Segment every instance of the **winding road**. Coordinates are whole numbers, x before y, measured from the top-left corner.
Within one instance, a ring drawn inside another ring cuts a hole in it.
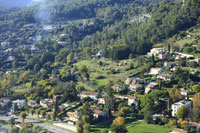
[[[57,133],[75,133],[73,131],[69,131],[69,130],[58,127],[54,125],[52,125],[45,123],[37,122],[33,120],[27,120],[26,118],[25,122],[27,123],[31,123],[37,125],[46,129],[52,132]],[[5,116],[0,115],[0,120],[3,120],[8,121],[10,118],[11,117]],[[15,121],[19,122],[23,122],[22,121],[19,117],[15,117]],[[66,125],[68,125],[67,122]]]

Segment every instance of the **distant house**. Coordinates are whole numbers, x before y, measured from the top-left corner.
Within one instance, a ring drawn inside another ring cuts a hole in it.
[[[106,117],[106,112],[99,110],[94,110],[93,113],[94,118],[98,119],[100,117]]]
[[[20,129],[26,125],[23,123],[18,124],[14,125]]]
[[[31,51],[35,51],[36,49],[34,45],[30,45],[30,47],[29,47]]]
[[[157,56],[159,59],[162,59],[168,55],[164,53],[162,53]]]
[[[1,47],[4,48],[9,47],[10,46],[10,42],[1,42]]]
[[[7,53],[13,50],[13,48],[9,48],[5,50],[2,52]]]
[[[103,51],[101,50],[97,52],[99,53],[96,54],[96,57],[101,58],[103,58]]]
[[[53,101],[52,101],[48,99],[43,99],[45,100],[41,100],[40,103],[41,106],[47,108],[52,108],[53,104]]]
[[[7,59],[7,61],[14,61],[15,59],[15,57],[13,56],[9,56]]]
[[[7,105],[11,100],[8,98],[1,98],[0,101],[0,105],[3,106]]]
[[[170,133],[188,133],[188,132],[182,129],[178,128],[174,128]]]
[[[17,99],[18,100],[12,101],[12,107],[13,109],[16,104],[18,108],[20,108],[24,107],[24,106],[26,102],[25,100],[21,100]]]
[[[146,86],[145,90],[145,94],[147,94],[156,89],[158,89],[158,84],[155,82],[151,82]]]
[[[196,59],[195,60],[198,65],[200,65],[200,58],[198,58]]]
[[[21,49],[25,47],[24,45],[18,45],[17,48]]]
[[[74,59],[75,61],[79,59],[79,56],[74,56]]]
[[[187,90],[183,88],[180,89],[180,94],[184,96],[187,96],[188,94],[188,90]]]
[[[182,100],[178,102],[173,104],[172,104],[171,108],[172,106],[172,116],[174,116],[175,117],[179,108],[182,106],[186,106],[189,110],[191,107],[191,101]]]
[[[128,78],[125,80],[125,84],[128,85],[133,81],[133,78]]]
[[[52,74],[49,78],[50,80],[57,79],[57,74]]]
[[[39,104],[37,104],[37,102],[33,100],[29,100],[27,103],[28,106],[29,104],[29,106],[34,108],[39,106]]]
[[[61,96],[63,95],[53,95],[53,102],[55,102],[63,97]]]
[[[189,59],[190,58],[194,58],[194,55],[191,55],[182,53],[178,53],[179,56],[183,59],[184,58]]]
[[[155,114],[153,115],[152,116],[153,120],[157,120],[155,119],[159,118],[161,119],[163,116],[162,114]]]
[[[172,72],[174,72],[176,69],[176,67],[174,67],[169,70]]]
[[[172,67],[177,65],[173,62],[164,62],[164,66],[167,67]]]
[[[67,112],[67,114],[68,118],[67,116],[68,120],[75,122],[78,121],[78,120],[80,116],[79,116],[77,111],[73,112]]]
[[[176,55],[175,60],[178,61],[182,60],[184,57],[180,56],[181,55]]]
[[[167,51],[163,48],[152,48],[148,54],[149,55],[158,55],[166,52]]]
[[[161,73],[165,71],[161,68],[151,68],[150,73],[148,74],[153,75],[161,74]]]
[[[65,33],[59,35],[62,37],[66,37],[70,35],[66,34],[63,34]]]
[[[65,42],[58,41],[57,44],[63,46],[63,47],[67,46],[67,43]]]
[[[138,98],[133,96],[129,96],[128,99],[128,104],[129,106],[133,106],[137,107],[138,105],[139,98],[138,100]]]
[[[129,90],[133,92],[137,92],[143,88],[143,86],[144,85],[140,84],[136,83],[138,84],[130,84],[129,89]]]
[[[87,91],[82,91],[80,94],[80,98],[83,99],[83,98],[88,97],[94,100],[95,100],[101,95],[97,92]]]
[[[166,50],[163,48],[154,48],[149,51],[151,52],[148,52],[148,55],[152,56],[152,55],[156,56],[161,59],[166,56]]]
[[[10,71],[6,71],[5,74],[10,74],[12,72]]]
[[[173,76],[169,74],[159,74],[158,76],[157,74],[157,79],[161,79],[165,81],[170,81],[174,79],[174,76]]]
[[[111,87],[115,92],[117,92],[124,91],[126,88],[117,84],[116,84]]]
[[[99,98],[98,100],[98,104],[105,104],[105,99],[103,98]]]

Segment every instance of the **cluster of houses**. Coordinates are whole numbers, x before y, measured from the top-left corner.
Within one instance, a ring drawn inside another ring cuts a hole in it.
[[[150,52],[148,52],[148,55],[152,56],[153,55],[159,58],[160,59],[162,59],[167,56],[167,50],[166,50],[163,48],[153,48],[153,50],[152,48]]]
[[[129,91],[134,93],[139,92],[145,95],[155,90],[159,89],[159,84],[151,80],[149,81],[145,81],[137,77],[130,77],[132,78],[127,78],[124,82],[124,84],[114,84],[111,88],[115,94],[119,94],[121,92],[125,91]],[[104,118],[107,116],[106,112],[99,108],[99,105],[105,105],[106,103],[104,97],[104,93],[100,92],[90,91],[83,91],[77,96],[79,96],[81,100],[88,98],[92,101],[96,101],[98,103],[95,105],[91,105],[90,107],[93,111],[93,115],[95,119]],[[29,100],[27,103],[25,100],[19,100],[12,101],[12,106],[12,109],[14,109],[14,106],[18,106],[18,108],[22,108],[26,104],[31,107],[34,108],[42,107],[47,108],[52,108],[55,102],[63,97],[61,96],[63,95],[54,95],[52,99],[46,99],[40,100],[40,102],[39,103],[33,100]],[[175,68],[176,64],[175,62],[164,62],[164,67],[162,68],[161,67],[151,68],[148,74],[146,75],[151,75],[151,77],[165,81],[171,81],[175,78],[171,73],[175,70],[171,69],[169,70],[172,70],[167,72],[163,69],[165,67]],[[179,108],[182,106],[185,106],[189,109],[193,108],[192,107],[192,102],[188,100],[181,100],[171,105],[172,112],[172,116],[175,117]],[[66,121],[70,123],[75,123],[80,117],[79,113],[77,108],[73,108],[66,113],[66,117],[64,117],[64,121]],[[134,96],[122,96],[114,95],[116,100],[117,98],[126,99],[128,102],[128,106],[137,107],[140,99]],[[154,48],[147,54],[156,56],[160,59],[164,58],[163,57],[167,56],[167,52],[165,49],[161,48]],[[11,102],[10,100],[5,98],[6,99],[0,99],[0,105],[5,105]],[[180,90],[180,94],[184,96],[188,96],[188,90],[181,88]],[[62,103],[59,107],[60,109],[64,109],[70,106],[66,103]],[[99,51],[95,56],[99,58],[103,57],[102,51]],[[152,116],[154,120],[158,117],[162,117],[162,115],[160,114],[155,114]],[[57,77],[56,73],[49,78],[53,79],[57,78]],[[184,55],[177,54],[177,60],[179,56],[180,57],[183,58],[183,57]],[[194,59],[199,65],[200,59]],[[15,58],[9,57],[8,60],[12,60]],[[174,129],[173,133],[174,132],[178,131],[180,129]],[[189,55],[188,57],[184,57],[185,58],[190,58]]]
[[[187,54],[178,52],[174,52],[173,55],[176,61],[180,61],[184,59],[188,59],[191,63],[192,61],[196,62],[199,66],[200,64],[200,58],[195,58],[194,55]],[[154,55],[156,57],[160,59],[162,59],[167,56],[169,51],[165,50],[167,49],[161,48],[152,48],[148,54],[150,56]],[[172,65],[169,63],[171,62],[165,62],[167,63],[163,65],[165,66]],[[173,62],[170,63],[174,64]]]

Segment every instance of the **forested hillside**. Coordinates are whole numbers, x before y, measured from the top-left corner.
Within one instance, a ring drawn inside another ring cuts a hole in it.
[[[1,21],[0,25],[1,31],[1,36],[0,40],[6,39],[11,41],[17,46],[20,40],[26,40],[25,36],[21,36],[17,39],[12,40],[7,38],[4,33],[7,31],[17,31],[27,24],[33,23],[41,26],[50,24],[56,26],[52,34],[48,34],[47,42],[43,45],[53,44],[55,40],[49,39],[59,34],[66,34],[69,36],[60,38],[62,41],[66,41],[68,45],[74,46],[78,47],[79,51],[84,51],[85,48],[92,48],[92,51],[99,50],[104,50],[105,57],[115,60],[126,59],[131,54],[134,56],[147,53],[154,43],[158,43],[176,34],[182,30],[184,30],[199,23],[199,0],[188,0],[184,3],[179,0],[172,1],[170,0],[145,0],[143,1],[137,0],[79,0],[75,1],[71,0],[54,0],[50,1],[43,1],[37,5],[19,10],[15,8],[7,8],[0,9],[1,14],[0,17]],[[41,29],[39,28],[32,34],[34,35],[41,34]]]

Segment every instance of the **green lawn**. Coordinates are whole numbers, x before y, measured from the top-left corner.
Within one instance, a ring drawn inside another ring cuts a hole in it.
[[[83,60],[78,62],[73,65],[76,66],[79,68],[83,65],[85,65],[88,67],[90,76],[90,80],[94,82],[93,86],[92,84],[89,85],[83,82],[78,82],[78,84],[83,86],[87,89],[85,90],[95,90],[104,85],[106,85],[111,81],[115,82],[119,80],[119,79],[123,81],[130,76],[135,75],[142,71],[143,71],[143,67],[142,67],[138,69],[127,70],[128,67],[131,62],[135,63],[134,62],[133,60],[123,60],[119,62],[115,62],[108,59],[102,59],[98,60]],[[119,72],[114,74],[110,73],[112,68],[113,69]],[[98,66],[98,62],[101,61],[103,62],[103,66]]]
[[[91,131],[89,132],[94,133],[101,133],[101,130],[105,129],[110,130],[110,126],[112,125],[108,124],[105,124],[107,125],[100,125],[92,126]]]
[[[129,133],[168,133],[171,129],[164,126],[155,125],[151,124],[146,124],[145,121],[144,121],[128,126],[127,128]]]

